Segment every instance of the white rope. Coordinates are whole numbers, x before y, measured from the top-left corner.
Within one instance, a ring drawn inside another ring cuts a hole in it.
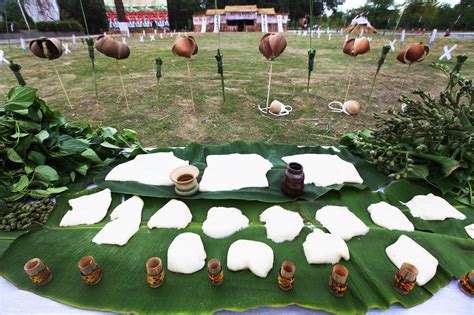
[[[344,113],[348,115],[350,115],[350,113],[346,111],[346,105],[338,101],[333,101],[328,104],[328,108],[332,111],[330,112]]]

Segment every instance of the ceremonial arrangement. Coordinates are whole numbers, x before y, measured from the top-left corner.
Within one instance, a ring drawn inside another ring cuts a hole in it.
[[[405,44],[405,30],[400,32],[400,45],[394,39],[405,9],[398,14],[390,40],[377,19],[372,27],[368,12],[359,12],[337,31],[329,31],[322,44],[322,18],[313,19],[314,12],[334,9],[343,3],[309,2],[309,13],[294,21],[300,27],[291,35],[292,13],[249,5],[201,4],[205,12],[191,14],[194,32],[171,32],[169,28],[174,22],[166,1],[153,1],[148,5],[126,1],[105,1],[108,32],[91,35],[85,7],[80,1],[84,29],[80,62],[70,62],[65,56],[78,51],[75,33],[70,48],[66,37],[42,36],[19,41],[23,52],[43,66],[43,79],[53,90],[33,87],[33,70],[13,62],[14,50],[0,45],[0,63],[17,86],[8,89],[0,109],[0,276],[19,289],[77,308],[120,313],[211,313],[221,310],[243,311],[263,306],[282,307],[293,305],[340,314],[364,313],[372,309],[390,309],[395,303],[409,309],[433,298],[440,289],[455,281],[457,293],[474,299],[474,116],[472,80],[463,74],[473,72],[467,52],[451,57],[452,48],[445,46],[443,55],[433,61],[436,28],[427,41],[420,37]],[[240,45],[233,32],[262,32],[252,38],[253,51],[236,54],[230,49]],[[168,140],[145,136],[149,121],[172,132]],[[86,98],[95,100],[86,107],[77,107],[79,85],[93,85]],[[326,79],[336,69],[322,67],[332,58],[345,65],[334,82]],[[434,73],[422,89],[416,81],[419,66]],[[161,50],[137,50],[134,45],[145,45],[145,38],[154,43],[159,35]],[[407,77],[398,86],[387,72],[389,67]],[[264,124],[265,134],[244,122],[251,115],[260,118],[250,124]],[[346,120],[345,127],[330,135],[333,120]],[[214,140],[209,134],[229,129],[232,135]],[[306,118],[314,105],[327,116]],[[327,83],[332,92],[321,97],[316,90]],[[336,53],[324,51],[330,41],[338,40]],[[113,103],[114,120],[106,114],[105,102]],[[291,143],[282,142],[281,132],[296,135]],[[154,105],[137,109],[137,96]],[[253,137],[243,140],[238,135],[245,127]],[[68,107],[55,108],[58,94]],[[143,62],[149,71],[140,74],[135,68]],[[179,114],[165,116],[172,107],[180,107]],[[222,116],[233,116],[232,123],[221,123]],[[206,68],[212,68],[212,79],[202,74]],[[259,94],[258,101],[247,101],[256,90]],[[183,133],[190,141],[174,143]],[[368,68],[368,79],[362,83],[361,73]],[[239,81],[236,77],[249,70],[253,72]],[[202,114],[217,107],[216,116]],[[320,137],[314,134],[314,125],[321,129]],[[83,76],[75,78],[78,66]],[[387,112],[380,108],[390,102]],[[300,143],[303,136],[313,140]]]

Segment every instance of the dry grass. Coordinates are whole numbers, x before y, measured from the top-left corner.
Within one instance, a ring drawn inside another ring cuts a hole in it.
[[[353,58],[342,54],[343,36],[335,35],[330,42],[325,34],[312,42],[317,50],[315,69],[312,76],[310,92],[306,92],[308,38],[287,34],[288,47],[285,53],[275,62],[271,98],[293,106],[294,110],[288,117],[275,119],[261,115],[256,106],[265,103],[269,64],[260,54],[257,48],[261,33],[245,34],[221,34],[221,45],[223,50],[227,101],[223,103],[214,57],[218,44],[216,34],[195,34],[200,52],[190,62],[192,77],[188,77],[185,59],[175,57],[171,55],[172,38],[139,44],[137,36],[129,40],[132,52],[129,59],[117,62],[96,52],[96,62],[99,91],[99,99],[95,98],[91,69],[86,46],[79,44],[72,54],[66,55],[55,61],[46,61],[34,57],[29,53],[22,53],[19,47],[0,46],[9,58],[22,65],[22,72],[28,84],[39,89],[39,93],[54,109],[62,111],[70,121],[86,121],[96,126],[111,126],[133,129],[140,133],[145,144],[155,146],[184,145],[194,141],[205,143],[222,143],[237,140],[303,144],[330,143],[340,134],[373,126],[373,113],[383,113],[399,106],[397,99],[401,93],[408,94],[412,88],[419,87],[436,95],[445,85],[446,78],[428,65],[441,55],[443,45],[459,44],[456,53],[473,53],[474,39],[437,39],[431,55],[422,63],[414,65],[409,69],[395,60],[395,53],[391,52],[379,76],[371,106],[366,104],[371,82],[382,45],[388,42],[389,37],[375,36],[371,42],[372,50],[369,54]],[[354,79],[348,97],[360,101],[364,107],[362,113],[356,116],[332,113],[326,107],[331,100],[343,101],[351,67],[353,67]],[[16,82],[10,70],[4,64],[0,69],[0,103],[4,102],[7,92]],[[157,96],[154,60],[158,55],[164,59],[159,102]],[[51,64],[56,63],[71,98],[73,109],[69,108]],[[119,66],[126,85],[130,108],[127,112],[118,75]],[[468,60],[462,73],[471,78],[474,72],[473,60]],[[196,112],[192,111],[189,84],[193,84]],[[427,40],[426,37],[408,37],[406,44]],[[455,61],[451,60],[448,64],[452,66]]]

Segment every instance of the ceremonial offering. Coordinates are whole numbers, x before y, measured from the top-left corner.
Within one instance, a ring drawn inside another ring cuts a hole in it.
[[[278,284],[280,288],[284,291],[288,291],[292,289],[295,279],[296,266],[291,262],[289,261],[284,261],[281,266],[279,271],[278,278]]]
[[[395,275],[394,281],[393,285],[396,291],[403,295],[406,295],[412,291],[415,285],[418,272],[417,268],[413,265],[409,263],[403,263],[399,271]]]
[[[332,206],[328,205],[316,211],[316,220],[320,222],[329,232],[338,236],[347,241],[356,236],[366,235],[369,231],[369,227],[353,213],[346,207],[340,206]]]
[[[168,270],[173,272],[185,274],[191,274],[200,270],[205,266],[206,253],[201,238],[197,233],[185,232],[175,237],[169,246],[167,254],[168,262]]]
[[[161,286],[163,284],[165,276],[165,272],[163,269],[162,262],[160,258],[156,257],[151,257],[153,258],[148,259],[146,263],[146,270],[147,274],[146,279],[147,284],[152,288],[157,288]]]
[[[212,238],[219,239],[227,237],[243,229],[248,227],[249,223],[249,219],[244,215],[242,214],[241,210],[236,208],[220,207],[213,207],[208,211],[206,220],[203,222],[202,227],[203,233]]]
[[[287,41],[282,33],[277,33],[275,34],[271,33],[267,33],[261,38],[260,42],[259,49],[263,56],[269,60],[272,61],[281,55],[284,51],[287,45]]]
[[[198,52],[198,46],[196,41],[193,36],[188,36],[186,37],[181,37],[176,39],[172,48],[172,52],[175,56],[179,56],[187,58],[191,58],[191,56],[196,55]]]
[[[469,296],[473,297],[474,295],[474,270],[472,270],[466,274],[460,279],[459,284],[460,289],[464,292]]]
[[[321,229],[315,228],[312,233],[308,234],[304,243],[303,244],[304,253],[308,264],[334,264],[339,262],[342,257],[346,261],[350,259],[350,254],[346,242],[340,237],[330,233],[324,233]]]
[[[210,260],[209,260],[207,265],[208,267],[208,277],[210,281],[213,286],[218,286],[222,284],[224,276],[223,269],[220,260],[216,259],[212,259]]]
[[[44,265],[40,258],[33,258],[27,262],[24,266],[24,270],[32,282],[33,284],[41,286],[46,284],[51,281],[52,277],[52,273],[48,266]]]
[[[149,229],[156,228],[172,228],[181,229],[186,228],[192,219],[192,215],[190,210],[188,206],[183,202],[179,200],[173,199],[167,203],[152,216],[148,221],[147,226]]]
[[[347,40],[343,48],[343,52],[348,55],[355,57],[369,52],[370,50],[370,43],[367,37],[362,37],[360,38],[352,38]]]
[[[335,264],[332,270],[331,277],[330,275],[329,282],[329,286],[331,293],[338,297],[340,297],[344,296],[344,295],[347,290],[348,286],[347,281],[349,274],[349,272],[347,268],[342,265],[338,264]]]
[[[414,217],[418,217],[424,220],[430,220],[443,221],[448,218],[452,218],[460,220],[466,219],[466,216],[462,213],[449,204],[447,201],[440,197],[434,195],[430,193],[426,196],[420,195],[413,197],[406,205],[410,210],[411,215]]]
[[[349,100],[342,103],[338,101],[333,101],[327,105],[330,110],[331,108],[331,112],[340,112],[344,113],[348,115],[355,115],[359,113],[360,113],[361,107],[360,108],[360,103],[354,100]]]
[[[368,207],[368,212],[370,213],[372,221],[379,226],[386,228],[390,230],[398,230],[409,231],[411,232],[415,230],[414,226],[403,213],[401,210],[391,205],[386,202],[378,202],[380,203],[373,204]]]
[[[272,248],[263,242],[248,240],[236,240],[229,248],[227,256],[227,268],[232,271],[236,271],[248,269],[255,275],[262,278],[266,277],[273,266],[274,257]]]
[[[98,283],[101,279],[102,277],[102,271],[100,267],[96,264],[95,259],[91,256],[84,256],[77,264],[81,274],[82,279],[86,284],[90,285],[94,285]]]
[[[63,217],[59,225],[62,226],[72,226],[84,224],[93,224],[101,221],[106,216],[108,208],[109,208],[112,200],[110,189],[106,189],[96,193],[69,200],[69,204],[72,209],[67,212]]]
[[[288,164],[288,165],[285,171],[282,184],[282,192],[286,195],[290,197],[297,197],[303,194],[304,187],[304,183],[305,175],[303,171],[303,167],[300,163],[292,162]]]
[[[292,107],[291,106],[287,106],[280,102],[276,100],[274,100],[270,105],[269,109],[268,107],[268,112],[273,115],[278,117],[287,115],[292,111]]]
[[[427,46],[420,43],[418,44],[416,43],[401,51],[397,54],[397,60],[402,63],[411,65],[412,63],[419,62],[423,61],[429,54],[431,49]]]
[[[196,179],[199,174],[199,170],[197,167],[190,165],[182,166],[175,169],[171,172],[170,177],[171,181],[175,184],[175,191],[178,195],[183,196],[190,196],[194,194],[198,191],[199,187]]]
[[[267,234],[267,238],[271,239],[274,243],[280,243],[286,241],[291,241],[297,237],[304,226],[303,219],[299,213],[297,212],[287,210],[279,206],[272,206],[261,213],[259,217],[260,221],[265,223],[265,226]]]

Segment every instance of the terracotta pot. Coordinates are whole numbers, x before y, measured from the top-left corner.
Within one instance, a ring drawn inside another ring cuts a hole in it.
[[[287,41],[282,33],[271,34],[273,33],[267,33],[260,39],[259,49],[266,59],[273,60],[278,57],[283,53],[287,45]]]
[[[191,36],[187,36],[189,37],[184,37],[178,38],[176,39],[172,48],[172,51],[175,56],[179,56],[187,58],[191,58],[192,55],[196,55],[198,52],[198,46],[196,40]]]
[[[198,185],[197,178],[199,174],[199,170],[197,167],[190,165],[185,165],[187,166],[182,166],[175,169],[171,172],[170,177],[171,181],[175,184],[175,191],[178,195],[183,196],[190,196],[194,194],[198,191]]]
[[[413,44],[407,48],[401,51],[397,54],[397,60],[405,64],[411,64],[415,62],[420,62],[426,58],[429,54],[430,53],[430,49],[427,45],[422,45],[422,43],[416,43],[414,44]]]
[[[60,57],[63,53],[61,41],[55,38],[40,37],[38,39],[31,41],[29,46],[32,53],[36,56],[42,58],[46,58],[50,60],[56,59]]]
[[[292,162],[288,164],[288,165],[285,171],[282,186],[282,192],[286,195],[290,197],[297,197],[303,195],[304,185],[304,180],[305,176],[303,171],[303,167],[300,163]]]
[[[356,57],[356,56],[364,54],[370,51],[370,44],[369,40],[365,37],[360,37],[362,38],[355,38],[357,39],[352,38],[347,40],[343,48],[343,52],[346,54]]]

